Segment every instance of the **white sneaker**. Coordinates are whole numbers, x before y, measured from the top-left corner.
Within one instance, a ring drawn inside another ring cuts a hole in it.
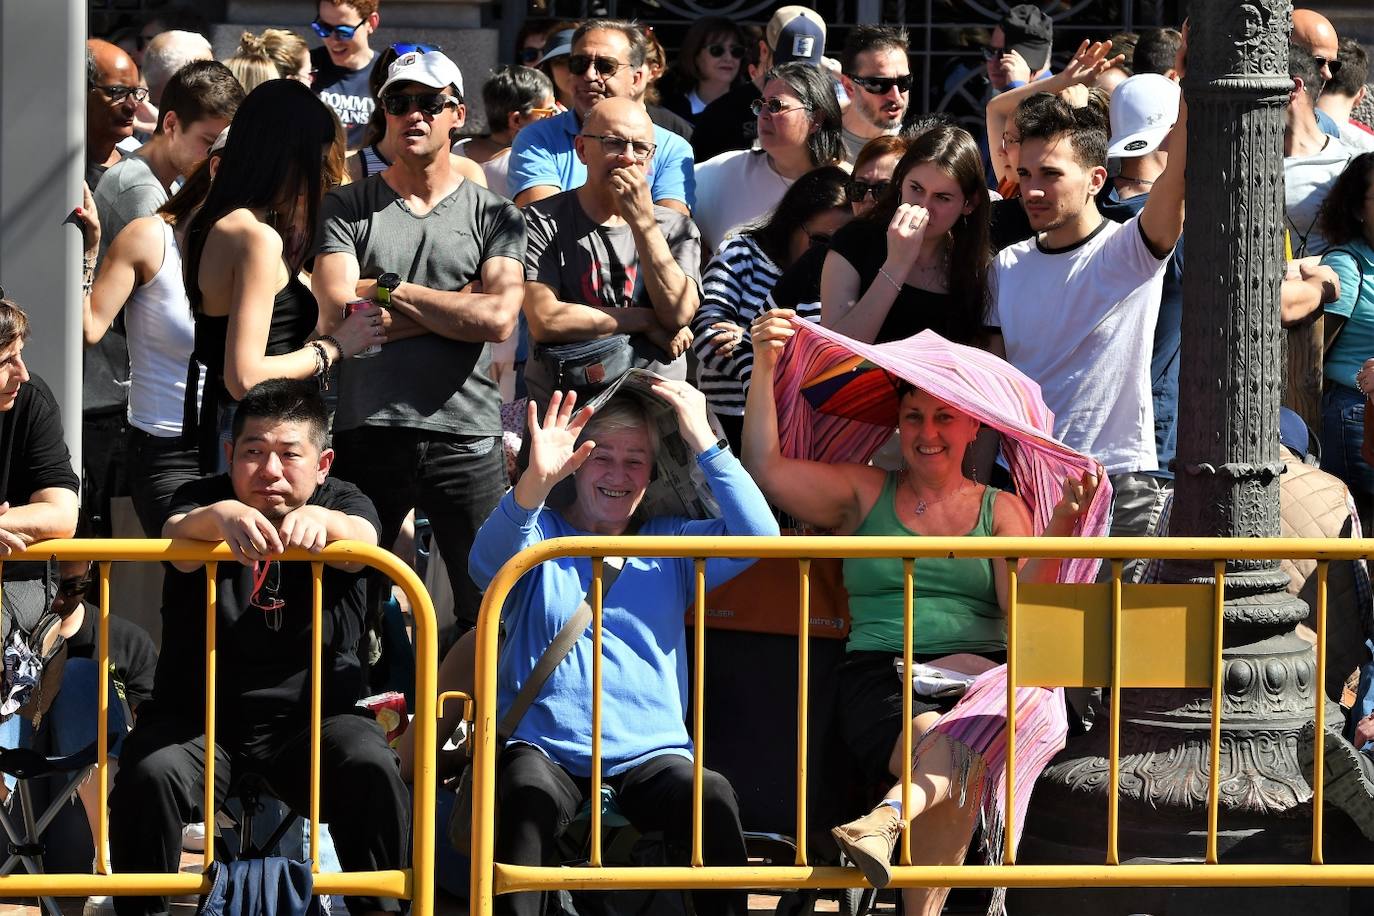
[[[111,916],[115,912],[111,897],[106,895],[88,897],[83,907],[82,916]]]
[[[182,847],[185,851],[196,852],[203,852],[205,848],[205,825],[202,821],[185,825],[182,832]]]

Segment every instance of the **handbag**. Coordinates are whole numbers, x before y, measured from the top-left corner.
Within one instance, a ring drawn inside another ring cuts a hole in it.
[[[502,745],[514,734],[528,709],[538,697],[549,677],[568,655],[592,619],[592,609],[585,594],[574,614],[568,619],[536,662],[528,677],[497,727],[497,740]],[[472,798],[472,764],[468,761],[458,778],[456,797],[448,831],[449,840],[457,850],[470,849],[473,821]],[[604,561],[602,580],[603,601],[623,568],[625,557],[607,557]],[[470,758],[472,750],[471,735],[462,744]]]

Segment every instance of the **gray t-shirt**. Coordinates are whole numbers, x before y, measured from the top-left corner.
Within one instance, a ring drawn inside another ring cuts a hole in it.
[[[154,214],[169,198],[168,193],[142,156],[135,154],[126,157],[107,171],[95,188],[93,194],[102,229],[99,255],[102,259],[111,242],[127,224],[137,219]]]
[[[403,280],[441,291],[458,291],[480,277],[480,268],[489,258],[504,257],[523,263],[525,251],[525,221],[519,210],[509,201],[466,180],[424,216],[414,214],[378,174],[330,192],[322,204],[318,254],[345,252],[355,255],[363,278],[375,278],[388,271],[398,273]],[[344,430],[365,426],[398,427],[462,435],[500,436],[499,391],[488,370],[490,356],[486,344],[453,340],[433,333],[387,344],[376,357],[345,360],[340,370],[340,393],[335,428]]]
[[[594,222],[583,210],[574,188],[527,206],[529,242],[525,259],[526,279],[550,286],[558,300],[607,308],[626,307],[653,307],[645,286],[639,278],[638,256],[632,231],[627,224],[607,226]],[[655,205],[655,219],[677,264],[700,289],[701,238],[694,221],[678,211]],[[653,364],[648,367],[671,378],[686,379],[686,354],[670,363]]]

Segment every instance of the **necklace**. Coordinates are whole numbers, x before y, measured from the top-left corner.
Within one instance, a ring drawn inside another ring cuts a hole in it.
[[[1145,186],[1153,186],[1154,180],[1118,175],[1115,179],[1117,183],[1127,182]]]
[[[927,500],[919,496],[908,486],[909,489],[917,499],[917,503],[914,510],[915,514],[919,516],[924,514],[932,507],[953,498],[971,488],[966,480],[960,487],[952,492],[933,500]],[[904,480],[906,477],[905,468],[902,473]]]

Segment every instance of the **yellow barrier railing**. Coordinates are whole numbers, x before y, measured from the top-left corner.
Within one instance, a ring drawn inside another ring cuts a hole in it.
[[[491,914],[495,895],[540,890],[852,888],[866,886],[859,869],[809,865],[806,845],[808,638],[798,638],[796,854],[794,865],[702,866],[701,853],[703,740],[704,626],[695,627],[693,723],[695,745],[691,865],[611,868],[601,862],[600,805],[591,805],[590,868],[520,866],[495,862],[496,660],[500,610],[520,577],[543,562],[570,557],[592,557],[593,665],[591,799],[601,797],[601,559],[612,556],[688,558],[696,563],[694,620],[705,621],[704,558],[795,558],[799,564],[798,634],[808,634],[810,560],[817,558],[888,558],[904,560],[905,671],[911,672],[915,601],[914,558],[948,557],[1012,560],[1007,615],[1008,745],[1015,742],[1015,689],[1019,686],[1068,687],[1186,687],[1210,690],[1212,703],[1206,856],[1201,864],[1120,865],[1118,852],[1119,704],[1112,703],[1108,722],[1110,771],[1107,841],[1103,865],[1016,865],[1013,846],[1016,784],[1011,746],[1007,750],[1005,864],[994,866],[927,866],[911,864],[909,839],[904,829],[893,887],[1237,886],[1374,886],[1374,865],[1324,865],[1322,851],[1323,781],[1313,777],[1312,864],[1220,864],[1217,853],[1225,560],[1317,559],[1317,676],[1314,680],[1315,774],[1323,773],[1324,692],[1321,687],[1326,658],[1326,575],[1330,561],[1363,559],[1374,553],[1374,540],[1143,538],[963,538],[833,537],[729,538],[634,536],[559,538],[530,547],[506,562],[485,592],[477,634],[470,912],[475,916]],[[1019,583],[1015,560],[1102,558],[1111,564],[1111,582],[1097,585]],[[1133,584],[1122,582],[1123,559],[1178,559],[1212,567],[1213,584]],[[909,690],[904,692],[903,789],[910,793],[912,742]]]
[[[313,887],[315,894],[370,895],[412,900],[412,910],[422,916],[434,913],[434,836],[437,670],[437,625],[431,600],[416,574],[398,558],[383,549],[358,542],[340,540],[317,552],[290,550],[276,559],[311,563],[313,582],[312,592],[310,820]],[[322,575],[324,563],[358,563],[383,573],[404,590],[414,615],[417,682],[413,723],[415,731],[411,866],[407,869],[363,872],[325,873],[319,872],[321,681],[322,631]],[[216,638],[216,567],[219,562],[236,562],[226,546],[186,540],[76,539],[40,542],[6,560],[95,561],[99,578],[99,670],[107,669],[109,646],[110,571],[112,562],[205,562],[206,583],[206,751],[203,808],[208,825],[213,823]],[[108,819],[104,805],[99,806],[96,874],[14,874],[0,878],[0,896],[178,895],[206,893],[211,887],[206,874],[113,874],[104,852],[108,841]],[[97,778],[102,799],[107,796],[108,710],[108,678],[100,677],[99,682]],[[203,858],[206,869],[214,860],[214,839],[208,835]]]

